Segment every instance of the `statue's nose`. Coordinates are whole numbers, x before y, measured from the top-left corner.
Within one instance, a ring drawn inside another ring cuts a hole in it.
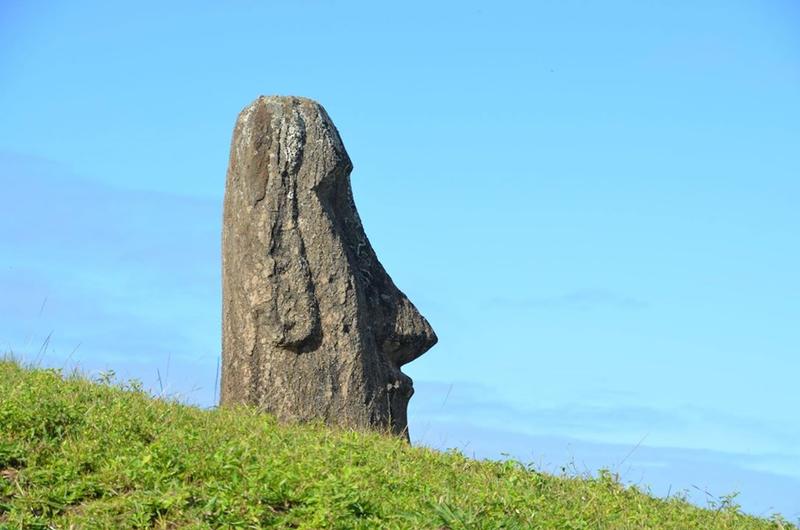
[[[395,317],[393,330],[384,340],[381,346],[382,350],[393,363],[398,367],[412,361],[426,352],[439,340],[431,326],[426,319],[406,297],[402,296],[398,302],[397,312]]]

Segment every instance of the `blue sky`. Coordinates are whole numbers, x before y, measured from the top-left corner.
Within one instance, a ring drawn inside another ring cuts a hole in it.
[[[687,489],[695,501],[739,491],[738,501],[750,512],[800,518],[800,325],[800,251],[797,243],[800,190],[800,5],[789,0],[702,2],[406,2],[395,5],[344,1],[116,3],[6,0],[0,4],[0,234],[0,348],[48,365],[79,365],[91,373],[107,368],[203,406],[213,404],[220,343],[220,209],[231,133],[237,112],[259,94],[296,94],[318,99],[336,123],[354,162],[353,189],[367,233],[386,269],[432,323],[441,340],[435,348],[406,368],[418,384],[409,414],[413,441],[485,457],[508,455],[556,471],[569,464],[581,471],[610,467],[661,495]]]

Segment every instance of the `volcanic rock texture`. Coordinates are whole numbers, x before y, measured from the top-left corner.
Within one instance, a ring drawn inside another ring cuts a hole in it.
[[[249,403],[273,414],[283,421],[323,420],[328,424],[360,429],[384,429],[407,437],[407,404],[413,392],[412,380],[400,371],[401,366],[420,356],[436,343],[437,337],[427,321],[395,285],[378,260],[366,236],[354,204],[349,175],[353,167],[336,128],[321,105],[309,99],[293,97],[260,97],[240,113],[234,130],[225,192],[222,249],[223,272],[223,335],[221,404]]]

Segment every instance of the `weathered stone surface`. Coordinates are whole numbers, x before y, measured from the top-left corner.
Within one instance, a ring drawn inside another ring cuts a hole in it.
[[[260,97],[240,113],[234,130],[225,192],[222,247],[223,265],[223,336],[221,404],[246,403],[258,406],[285,421],[323,420],[330,424],[356,428],[386,429],[407,437],[407,404],[413,392],[412,380],[399,369],[435,345],[437,337],[424,317],[395,285],[379,262],[366,236],[354,204],[349,177],[352,165],[337,131],[324,109],[312,100],[293,97]]]

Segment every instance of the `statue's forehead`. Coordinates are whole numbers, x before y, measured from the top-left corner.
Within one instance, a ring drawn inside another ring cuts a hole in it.
[[[318,157],[330,160],[335,163],[345,162],[349,165],[350,161],[339,132],[326,111],[318,102],[305,98],[288,98],[277,96],[261,96],[241,112],[239,122],[242,137],[258,137],[281,150],[281,155],[291,159],[300,156],[299,150],[313,149]]]

